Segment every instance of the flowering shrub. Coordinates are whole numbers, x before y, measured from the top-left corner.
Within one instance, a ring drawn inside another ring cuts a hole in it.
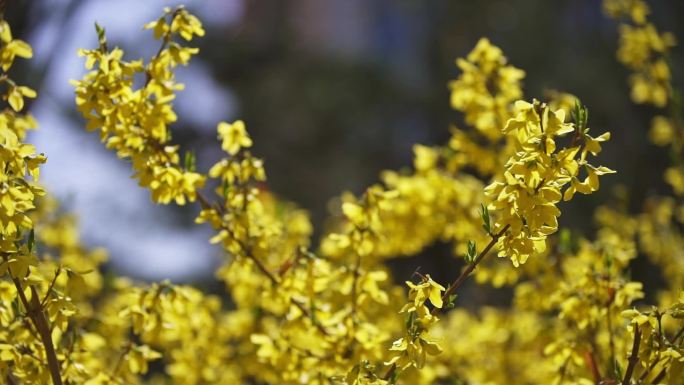
[[[615,203],[595,209],[596,232],[588,239],[557,226],[565,201],[598,191],[600,178],[615,171],[594,162],[611,133],[590,134],[588,110],[573,95],[556,93],[547,102],[524,98],[521,83],[526,73],[510,64],[501,49],[482,38],[466,58],[456,61],[462,74],[450,84],[452,107],[463,114],[470,129],[455,129],[445,146],[415,146],[413,171],[387,171],[361,195],[342,194],[340,215],[316,248],[311,243],[312,226],[305,212],[261,187],[267,179],[263,161],[251,152],[253,142],[243,121],[217,123],[217,138],[226,156],[205,172],[196,169],[193,154],[173,143],[170,126],[177,118],[171,102],[183,86],[175,80],[175,67],[187,65],[199,49],[185,45],[205,34],[200,21],[180,6],[147,25],[161,46],[151,59],[128,61],[122,49],[109,47],[103,27],[97,27],[98,47],[79,51],[89,72],[74,84],[76,107],[86,120],[86,130],[99,132],[100,141],[132,164],[133,176],[157,204],[198,205],[197,224],[208,223],[216,234],[209,240],[225,250],[225,262],[216,272],[236,306],[228,309],[219,298],[190,287],[164,282],[143,285],[122,277],[104,279],[100,269],[107,253],[81,245],[75,217],[62,211],[38,183],[39,170],[46,157],[25,141],[26,131],[37,127],[34,118],[22,112],[25,98],[35,98],[36,92],[11,80],[7,72],[18,58],[31,58],[31,46],[13,37],[6,21],[0,22],[2,81],[10,108],[0,113],[0,377],[7,384],[348,384],[593,384],[682,384],[684,373],[684,239],[680,230],[684,220],[684,166],[681,161],[684,126],[676,106],[655,117],[650,138],[676,155],[664,178],[673,186],[674,196],[650,197],[646,212],[630,213]],[[672,35],[659,33],[648,20],[648,6],[640,0],[605,0],[605,13],[621,21],[618,60],[631,71],[632,100],[664,108],[676,102],[665,55],[674,44]],[[387,260],[415,254],[437,241],[450,243],[465,267],[448,282],[437,283],[428,273],[392,278]],[[510,307],[469,310],[459,306],[459,288],[472,274],[477,283],[510,287],[515,297]],[[667,285],[653,306],[634,302],[645,297],[643,284],[631,280],[627,269],[639,253],[661,268]],[[202,188],[215,186],[211,195]]]

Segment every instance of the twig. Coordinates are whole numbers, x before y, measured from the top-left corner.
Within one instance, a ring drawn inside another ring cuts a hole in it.
[[[397,367],[396,363],[393,363],[392,365],[386,374],[383,378],[386,381],[388,381],[393,377]]]
[[[257,258],[253,254],[250,247],[235,237],[231,237],[240,247],[245,253],[246,257],[254,262],[260,272],[262,272],[271,282],[274,286],[278,286],[280,284],[280,280]],[[306,308],[304,304],[291,297],[290,302],[298,308],[302,312],[304,316],[310,319],[314,325],[322,334],[326,335],[330,334],[324,326],[313,318],[313,309]],[[197,192],[197,199],[200,203],[203,209],[214,209],[222,214],[223,212],[222,208],[214,208],[210,202],[199,192]],[[231,230],[222,225],[222,229],[232,234]]]
[[[8,376],[6,376],[8,384],[11,385],[17,385],[17,383],[14,378],[10,371],[7,375]]]
[[[663,379],[666,374],[667,367],[664,367],[654,379],[653,378],[652,384],[658,384]]]
[[[622,385],[629,385],[633,372],[638,360],[638,354],[641,337],[641,332],[637,323],[634,326],[634,340],[631,353],[629,358],[628,365],[624,377],[622,381]]]
[[[670,341],[673,344],[675,344],[678,339],[683,335],[684,335],[684,327],[682,327],[677,333]]]
[[[609,343],[611,361],[614,368],[615,365],[615,346],[613,332],[612,323],[611,304],[608,304],[607,309],[607,327],[609,335]]]
[[[61,272],[61,267],[58,267],[55,272],[55,274],[48,288],[42,301],[41,302],[41,307],[43,307],[44,308],[46,304],[50,294],[53,289],[57,279]]]
[[[589,350],[585,352],[584,356],[585,360],[591,371],[595,384],[599,384],[601,381],[601,375],[598,368],[596,361],[596,358],[593,350]]]
[[[353,269],[353,278],[351,296],[352,302],[351,307],[352,305],[352,314],[355,318],[356,315],[357,307],[358,288],[357,290],[358,280],[360,276],[361,255],[357,253],[357,257]]]
[[[651,363],[647,369],[642,374],[639,378],[640,383],[641,381],[642,383],[645,379],[652,371],[660,361],[660,351],[656,351],[656,357]]]
[[[122,347],[121,352],[114,366],[112,373],[113,376],[116,376],[121,368],[122,365],[124,361],[125,356],[130,352],[132,345],[131,341],[126,341],[125,345]]]
[[[457,279],[447,288],[442,297],[442,301],[447,301],[452,293],[462,285],[466,278],[474,271],[477,266],[488,253],[491,249],[505,233],[510,227],[508,223],[497,233],[493,235],[489,243],[478,255],[472,263],[468,264]],[[441,309],[434,307],[431,313],[433,316]]]
[[[162,42],[156,54],[153,58],[151,62],[158,59],[162,53],[166,48],[171,41],[172,37],[170,29],[164,34]],[[152,76],[149,68],[145,70],[146,78],[145,83],[143,88],[147,88],[152,79]],[[171,24],[180,13],[180,7],[173,12],[171,19]]]
[[[489,252],[492,248],[505,233],[510,228],[510,224],[507,224],[496,234],[491,235],[491,239],[487,246],[480,252],[473,262],[467,265],[459,276],[446,290],[442,297],[442,301],[446,302],[454,291],[459,288],[475,269],[477,266]],[[397,368],[396,364],[392,364],[392,365],[383,378],[385,381],[389,381],[394,375]],[[441,309],[436,307],[430,312],[434,315]]]
[[[18,278],[12,277],[14,283],[21,301],[25,308],[28,315],[32,321],[38,333],[45,350],[45,352],[48,362],[48,366],[51,376],[54,385],[63,385],[61,377],[59,360],[57,358],[55,349],[53,344],[49,325],[40,302],[38,299],[38,294],[34,287],[30,286],[31,292],[31,300],[29,301],[26,296]]]

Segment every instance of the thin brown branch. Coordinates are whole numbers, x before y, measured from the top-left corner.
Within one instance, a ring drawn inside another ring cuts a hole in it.
[[[660,383],[665,376],[667,371],[667,367],[664,367],[659,373],[653,380],[651,383],[653,384],[657,384]]]
[[[117,376],[124,362],[125,357],[130,351],[132,347],[132,345],[131,341],[126,341],[126,342],[123,347],[122,345],[121,351],[115,364],[113,368],[112,373],[113,376]]]
[[[395,371],[396,373],[397,366],[394,362],[390,368],[383,378],[386,381],[390,381],[394,375]]]
[[[361,255],[357,253],[357,257],[353,269],[353,278],[351,295],[352,305],[351,303],[352,309],[352,314],[355,318],[357,310],[358,289],[357,288],[360,275]]]
[[[46,365],[44,360],[41,358],[37,356],[27,347],[23,347],[23,348],[19,350],[21,354],[33,359],[39,363],[40,364],[44,366]]]
[[[7,376],[6,376],[8,384],[9,385],[18,385],[18,384],[15,380],[13,374],[12,376],[11,372],[8,372]]]
[[[45,294],[43,299],[41,301],[41,307],[44,308],[47,303],[47,301],[49,298],[49,296],[55,285],[57,279],[61,272],[61,267],[58,267],[55,272],[55,274]]]
[[[31,301],[27,299],[20,281],[17,277],[11,277],[14,283],[22,303],[29,317],[33,323],[38,333],[45,350],[48,363],[48,368],[54,385],[62,385],[60,366],[52,340],[50,328],[41,304],[38,298],[38,294],[34,287],[30,287],[31,291]]]
[[[511,226],[508,223],[497,233],[492,235],[491,239],[487,246],[480,252],[473,262],[467,265],[459,276],[445,291],[442,297],[443,302],[447,302],[455,290],[459,288],[468,277],[475,269],[477,266],[489,252],[492,248]],[[434,316],[440,309],[435,307],[431,312]]]
[[[613,329],[612,324],[612,319],[611,304],[607,304],[607,315],[606,320],[609,337],[609,344],[611,361],[613,366],[615,365],[615,346]]]
[[[280,284],[280,280],[264,265],[262,261],[255,257],[251,251],[251,248],[243,242],[235,237],[231,238],[238,243],[241,249],[245,252],[245,256],[253,262],[260,272],[264,274],[271,282],[274,286],[278,286]],[[298,308],[306,318],[309,318],[316,328],[324,335],[330,335],[326,328],[315,319],[313,309],[309,309],[302,303],[291,297],[290,302]],[[203,209],[216,209],[221,215],[224,211],[220,208],[214,208],[210,202],[199,192],[197,192],[197,199]],[[233,232],[224,226],[222,226],[222,229],[231,233]]]
[[[632,351],[628,360],[628,366],[625,372],[624,377],[622,381],[622,385],[629,385],[634,370],[638,361],[638,355],[641,337],[641,332],[637,323],[634,326],[634,339],[632,349]]]
[[[162,43],[159,48],[152,60],[153,61],[158,59],[163,51],[165,50],[170,42],[172,37],[171,33],[169,28],[162,38]],[[149,68],[145,70],[146,78],[144,88],[146,88],[149,84],[152,79],[152,76]],[[171,19],[172,24],[174,20],[179,14],[181,9],[176,9],[173,13]]]
[[[592,375],[595,384],[601,384],[601,375],[597,364],[595,355],[593,350],[589,350],[585,352],[584,357],[586,364],[590,368]]]
[[[660,351],[658,351],[657,350],[655,359],[653,360],[647,369],[642,374],[639,378],[639,382],[643,382],[646,378],[652,371],[660,361]]]
[[[511,227],[508,223],[496,234],[491,235],[491,239],[487,246],[480,252],[473,262],[467,265],[456,280],[446,289],[442,297],[442,302],[447,303],[453,292],[461,286],[466,279],[470,276],[477,266],[484,258],[498,241],[506,232]],[[392,364],[392,365],[383,378],[385,381],[389,381],[394,375],[397,369],[396,364]],[[436,307],[432,310],[431,314],[434,315],[441,309]]]
[[[684,327],[682,327],[675,335],[670,341],[673,344],[675,344],[679,338],[683,335],[684,335]]]

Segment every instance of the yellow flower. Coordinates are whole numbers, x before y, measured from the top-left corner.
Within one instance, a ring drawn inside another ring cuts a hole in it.
[[[22,110],[24,106],[24,97],[32,98],[36,98],[36,92],[32,89],[28,87],[22,86],[18,86],[16,87],[9,87],[8,93],[5,97],[8,101],[10,105],[14,110],[18,112]]]
[[[566,200],[571,199],[576,191],[587,194],[597,190],[599,186],[598,176],[615,172],[605,167],[595,167],[586,162],[588,154],[596,155],[601,149],[600,143],[610,138],[608,132],[594,139],[584,132],[575,132],[575,138],[581,138],[583,144],[580,159],[575,159],[579,151],[579,142],[571,141],[575,146],[557,151],[555,138],[575,131],[575,125],[565,122],[565,114],[564,110],[552,111],[547,105],[535,100],[532,104],[520,100],[515,105],[518,112],[514,118],[509,119],[502,131],[514,141],[517,151],[507,162],[503,182],[495,181],[485,188],[485,194],[494,199],[488,208],[498,217],[495,228],[499,231],[507,230],[498,241],[500,256],[508,256],[515,266],[526,262],[530,255],[543,252],[546,248],[545,237],[557,231],[560,212],[556,206],[562,197]],[[580,182],[577,177],[581,166],[588,173],[584,182]],[[569,182],[570,185],[562,196],[561,191]]]
[[[5,20],[0,20],[0,39],[2,42],[2,47],[0,47],[0,66],[6,72],[12,65],[16,56],[28,59],[32,57],[32,47],[24,41],[12,38],[10,26]]]
[[[669,144],[673,141],[675,135],[675,131],[672,122],[668,118],[659,115],[654,117],[651,122],[651,127],[649,133],[650,141],[659,146],[665,146]]]
[[[218,132],[219,138],[222,142],[222,149],[231,155],[235,155],[243,148],[247,148],[252,146],[252,141],[247,132],[244,122],[239,120],[231,124],[224,122],[218,123]]]

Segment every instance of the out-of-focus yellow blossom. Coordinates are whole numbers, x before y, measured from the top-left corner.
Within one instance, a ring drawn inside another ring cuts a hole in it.
[[[224,122],[219,123],[218,128],[218,132],[219,138],[222,142],[222,149],[231,155],[235,155],[242,148],[247,148],[252,146],[252,140],[248,135],[243,121],[239,120],[231,124]]]
[[[676,45],[674,34],[658,32],[655,26],[647,20],[649,9],[648,5],[642,0],[603,0],[604,9],[608,15],[620,21],[619,30],[620,38],[617,59],[631,71],[629,82],[632,89],[631,98],[636,103],[648,103],[660,108],[666,107],[672,97],[671,74],[670,67],[667,61],[670,49]]]
[[[630,22],[621,21],[619,28],[620,36],[618,55],[619,61],[632,71],[629,80],[632,90],[632,100],[636,103],[650,103],[659,108],[666,109],[652,119],[649,137],[654,144],[668,147],[673,164],[665,171],[664,178],[678,196],[684,195],[684,169],[682,153],[684,146],[684,122],[680,114],[681,102],[673,89],[669,52],[677,44],[673,33],[660,33],[652,23],[647,20],[648,6],[643,0],[604,0],[604,7],[610,16],[619,19],[631,15]]]
[[[684,166],[678,166],[676,167],[670,167],[665,171],[664,176],[665,181],[671,186],[675,194],[680,196],[684,195]]]
[[[451,104],[453,108],[464,112],[466,123],[472,125],[488,138],[495,139],[501,137],[501,129],[508,119],[512,102],[521,98],[520,81],[525,75],[524,71],[509,65],[500,48],[492,45],[488,39],[482,38],[468,55],[466,59],[459,59],[455,62],[462,72],[458,80],[454,81],[449,84],[451,91]]]
[[[631,21],[640,25],[645,23],[650,10],[649,6],[642,0],[603,0],[603,10],[612,17],[617,19],[626,17],[631,18]]]
[[[651,122],[651,127],[649,133],[649,137],[651,141],[655,144],[659,146],[666,146],[672,142],[676,133],[673,126],[671,121],[667,118],[663,116],[655,116]]]

